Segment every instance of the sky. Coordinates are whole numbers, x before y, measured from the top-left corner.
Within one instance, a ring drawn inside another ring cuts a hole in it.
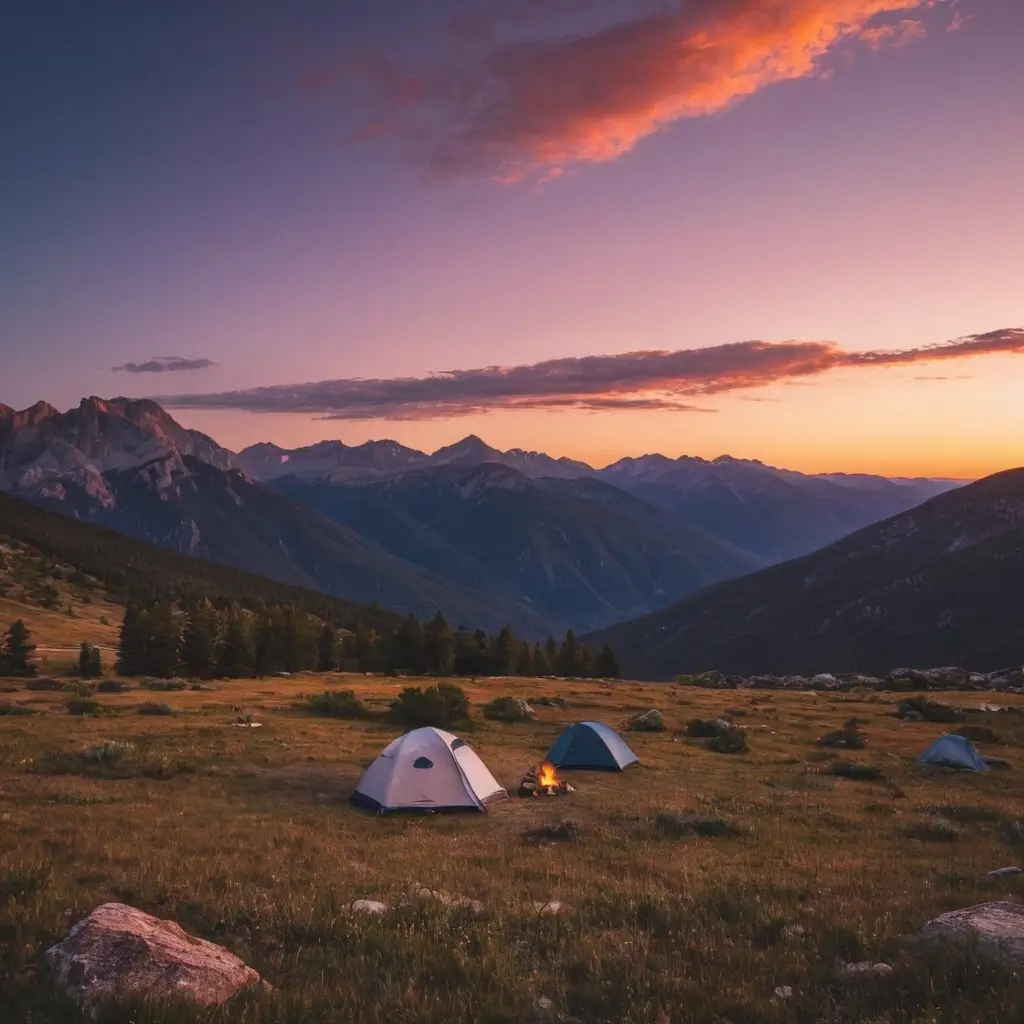
[[[0,401],[18,409],[43,399],[63,409],[86,395],[156,397],[181,421],[236,449],[266,439],[290,448],[330,437],[353,443],[386,436],[428,451],[473,432],[497,447],[537,449],[601,464],[645,452],[753,458],[798,470],[974,477],[1024,463],[1024,67],[1024,5],[1017,0],[356,0],[203,0],[142,4],[129,0],[8,0],[0,8]]]

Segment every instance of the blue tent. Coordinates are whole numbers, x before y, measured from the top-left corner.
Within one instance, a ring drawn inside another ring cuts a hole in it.
[[[988,767],[971,743],[965,737],[955,734],[947,734],[936,740],[917,760],[921,763],[927,763],[979,772],[987,771]]]
[[[567,727],[557,739],[547,754],[547,760],[558,768],[573,768],[620,771],[640,760],[618,733],[602,722],[582,722]]]

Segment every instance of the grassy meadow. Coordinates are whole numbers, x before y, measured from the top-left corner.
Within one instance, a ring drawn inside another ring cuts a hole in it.
[[[1008,826],[1024,813],[1024,715],[973,712],[968,719],[999,733],[981,752],[1005,757],[1011,767],[979,776],[922,770],[912,760],[945,727],[893,717],[894,699],[879,695],[704,691],[668,685],[537,680],[491,680],[464,684],[475,708],[471,726],[459,730],[511,794],[486,814],[375,817],[346,802],[363,769],[400,729],[383,714],[405,681],[337,675],[213,683],[199,691],[98,693],[102,713],[84,717],[63,713],[66,694],[25,689],[25,681],[0,682],[0,699],[38,712],[0,715],[0,1020],[49,1024],[80,1019],[55,993],[43,951],[97,904],[124,901],[231,948],[274,986],[213,1011],[184,1007],[118,1007],[100,1018],[108,1021],[411,1022],[629,1021],[647,1024],[808,1022],[1003,1022],[1024,1019],[1015,976],[969,951],[932,951],[913,942],[914,933],[937,913],[990,899],[1021,899],[1024,885],[1013,876],[985,886],[979,876],[1024,858]],[[565,798],[516,799],[518,783],[568,721],[594,718],[619,727],[630,713],[655,706],[665,714],[666,732],[625,734],[643,764],[619,774],[571,773],[577,792]],[[749,752],[723,755],[681,735],[688,719],[725,714],[747,730]],[[355,722],[316,717],[296,706],[302,693],[353,688],[379,715]],[[483,720],[478,705],[500,694],[563,697],[568,707],[539,707],[533,723],[505,724]],[[853,715],[862,720],[865,750],[822,750],[815,741]],[[851,982],[834,976],[837,959],[889,963],[893,974]],[[416,885],[480,901],[482,912],[408,896]],[[827,772],[836,759],[881,768],[876,779],[840,779]],[[132,750],[105,761],[87,761],[80,752],[107,741],[129,742]],[[356,916],[349,907],[356,899],[380,899],[390,910],[381,917]],[[952,693],[938,698],[976,709],[989,695]],[[144,701],[167,702],[174,715],[137,714]],[[701,836],[664,814],[699,814]],[[537,906],[553,899],[568,905],[563,914],[541,913]],[[262,728],[236,728],[236,718],[249,712]],[[550,826],[552,839],[526,836]]]

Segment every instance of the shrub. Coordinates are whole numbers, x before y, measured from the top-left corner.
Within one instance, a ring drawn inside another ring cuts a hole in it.
[[[141,687],[150,691],[165,692],[182,691],[187,689],[188,685],[187,681],[179,678],[165,679],[146,678],[139,683]]]
[[[882,770],[874,766],[838,761],[834,761],[825,770],[826,774],[848,779],[861,781],[878,779],[882,777]]]
[[[655,819],[655,828],[663,835],[676,838],[692,835],[707,837],[719,837],[737,835],[742,832],[740,827],[721,818],[704,817],[694,814],[671,812],[660,812]]]
[[[136,713],[143,715],[158,716],[170,716],[175,714],[175,710],[167,703],[151,701],[147,701],[140,704],[136,707]]]
[[[723,730],[732,726],[723,719],[706,720],[695,718],[687,723],[685,734],[691,738],[709,738],[717,736]]]
[[[0,716],[28,716],[37,713],[34,709],[16,703],[6,702],[0,702]]]
[[[96,688],[99,693],[108,693],[123,692],[129,689],[128,685],[122,681],[111,679],[105,679],[98,683]]]
[[[647,711],[638,713],[631,716],[627,723],[627,728],[633,731],[650,732],[660,732],[666,729],[661,711],[655,709],[651,709]]]
[[[818,745],[823,747],[853,749],[863,749],[866,744],[865,739],[860,730],[860,724],[858,718],[849,718],[841,729],[826,734],[818,740]]]
[[[367,709],[363,703],[352,690],[339,691],[335,690],[309,695],[305,699],[305,710],[316,715],[346,719],[355,719],[367,716]]]
[[[925,841],[951,842],[958,839],[960,834],[955,825],[945,818],[933,818],[905,825],[900,831],[904,837]]]
[[[83,716],[94,715],[102,712],[103,708],[100,702],[90,697],[80,696],[72,696],[65,703],[65,709],[68,715]]]
[[[81,753],[81,759],[87,763],[95,764],[107,767],[117,765],[135,753],[134,745],[125,741],[106,741],[88,748]]]
[[[940,723],[963,722],[966,716],[960,709],[922,697],[903,699],[898,706],[898,717],[906,719],[914,719]]]
[[[1000,735],[990,728],[984,726],[972,724],[965,724],[953,730],[953,734],[963,736],[973,743],[981,743],[1000,744],[1002,741]]]
[[[531,720],[534,714],[533,708],[525,700],[508,696],[502,696],[494,699],[483,706],[483,716],[490,720],[509,722],[527,721]]]
[[[731,754],[736,753],[744,753],[749,749],[745,730],[731,726],[721,731],[707,742],[708,749],[715,752]]]
[[[569,818],[554,824],[536,827],[523,833],[524,838],[533,842],[549,841],[578,842],[582,841],[583,835],[583,830],[579,824]]]
[[[392,714],[400,722],[407,725],[441,727],[464,722],[469,719],[470,709],[468,698],[459,686],[449,683],[441,683],[423,690],[419,687],[410,687],[403,690],[391,705]]]
[[[26,689],[32,691],[60,691],[64,689],[64,684],[59,680],[47,677],[36,678],[28,679],[25,684]]]

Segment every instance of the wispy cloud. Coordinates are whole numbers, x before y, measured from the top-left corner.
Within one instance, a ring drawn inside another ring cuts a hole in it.
[[[833,370],[896,367],[999,354],[1024,354],[1024,328],[1008,328],[915,349],[848,351],[833,342],[770,342],[758,340],[681,351],[648,351],[552,360],[530,365],[447,371],[423,377],[376,379],[353,378],[207,394],[158,396],[156,400],[172,408],[206,408],[315,414],[345,420],[420,420],[449,418],[500,410],[678,411],[712,411],[698,402],[716,394],[753,390],[774,384],[804,382]]]
[[[112,372],[125,372],[135,374],[192,371],[208,369],[217,365],[212,360],[205,358],[191,359],[175,356],[153,357],[142,363],[128,362],[111,368]]]
[[[480,54],[473,60],[460,53],[457,66],[408,68],[379,58],[365,66],[387,112],[375,124],[388,123],[390,132],[425,152],[434,173],[444,176],[483,173],[505,182],[581,163],[612,160],[631,150],[642,139],[679,120],[716,113],[773,84],[823,73],[823,60],[837,47],[859,40],[876,49],[889,44],[903,45],[923,34],[928,10],[942,8],[953,17],[952,0],[692,0],[684,4],[666,4],[660,12],[611,23],[585,33],[499,44],[485,15],[472,17],[463,30],[481,41]]]

